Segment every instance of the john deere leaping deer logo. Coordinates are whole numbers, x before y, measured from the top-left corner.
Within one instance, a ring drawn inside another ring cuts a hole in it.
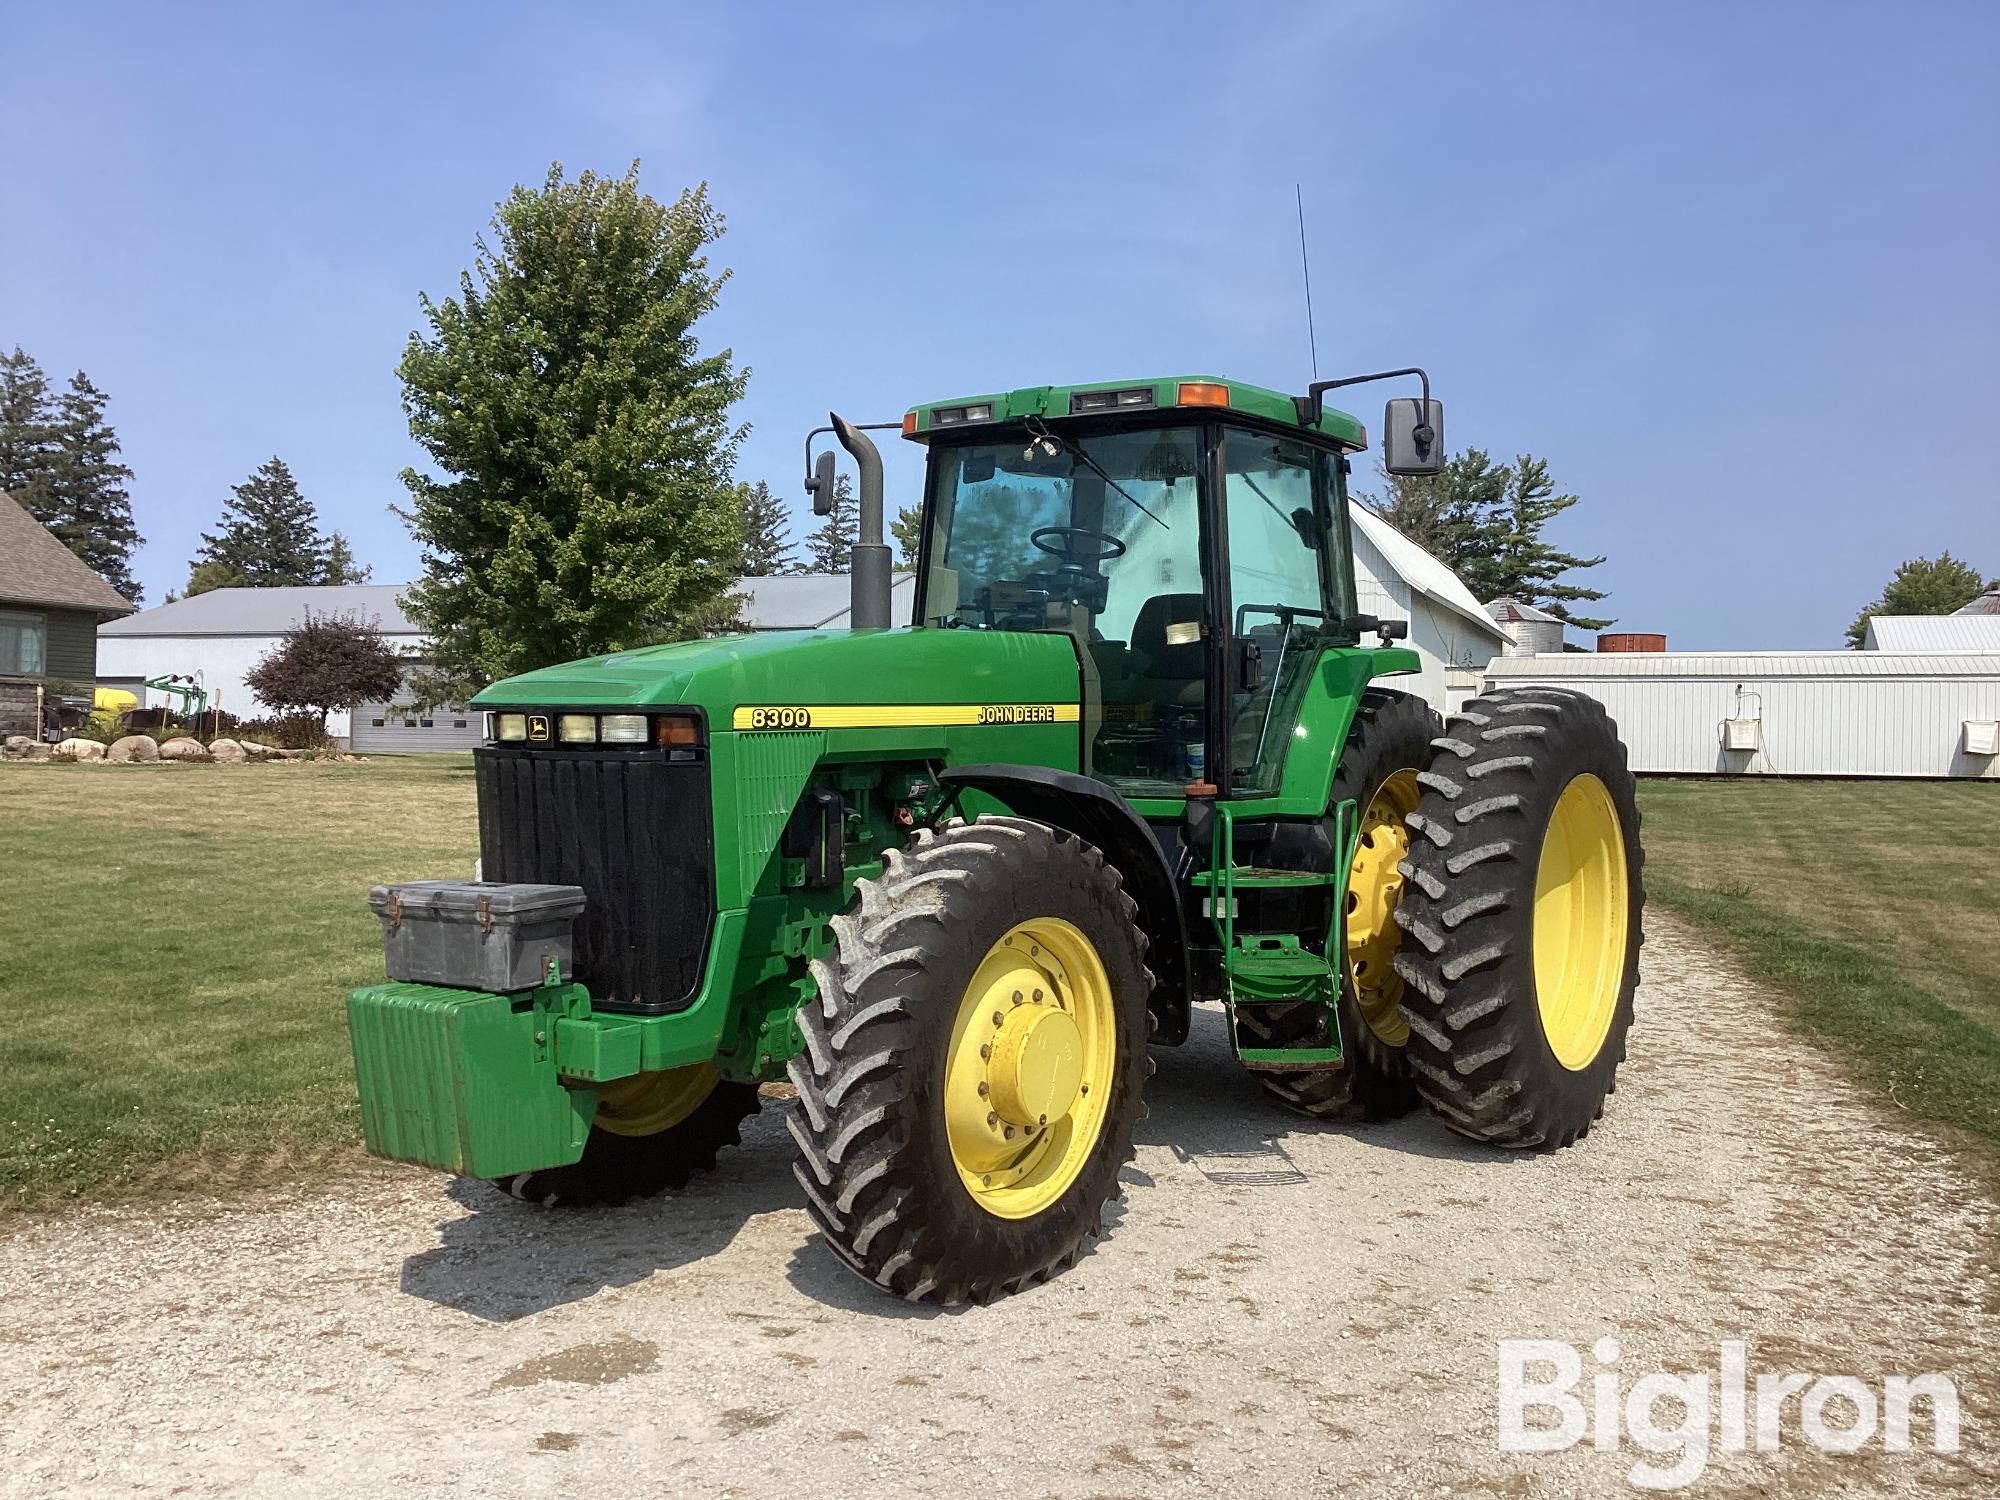
[[[551,738],[549,717],[542,715],[530,715],[528,719],[527,738],[532,742],[548,742]]]

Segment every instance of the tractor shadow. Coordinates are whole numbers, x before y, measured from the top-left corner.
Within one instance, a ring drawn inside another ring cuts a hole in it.
[[[784,1124],[786,1105],[768,1100],[761,1114],[745,1124],[743,1145],[723,1151],[716,1171],[679,1190],[616,1208],[546,1208],[511,1198],[487,1183],[454,1178],[443,1195],[469,1212],[441,1221],[439,1244],[405,1259],[399,1285],[403,1293],[491,1323],[508,1323],[701,1262],[725,1250],[758,1216],[804,1207],[803,1195],[792,1177],[790,1142]]]
[[[509,1323],[707,1260],[723,1252],[760,1216],[797,1210],[799,1228],[784,1275],[796,1291],[824,1307],[875,1318],[915,1320],[957,1316],[975,1309],[912,1304],[888,1296],[840,1263],[805,1217],[803,1194],[792,1175],[793,1147],[784,1123],[789,1104],[770,1099],[746,1126],[742,1146],[724,1152],[716,1171],[684,1189],[615,1209],[548,1209],[513,1199],[484,1183],[454,1179],[443,1192],[466,1211],[441,1219],[439,1244],[405,1259],[399,1284],[404,1294],[492,1323]],[[1199,1007],[1185,1047],[1151,1049],[1157,1069],[1146,1085],[1150,1114],[1133,1132],[1137,1146],[1165,1150],[1221,1189],[1331,1185],[1299,1168],[1286,1143],[1323,1135],[1341,1135],[1372,1151],[1445,1159],[1490,1172],[1517,1158],[1460,1140],[1420,1108],[1403,1119],[1376,1124],[1321,1123],[1290,1114],[1272,1102],[1230,1053],[1219,1008]],[[1133,1212],[1129,1197],[1106,1207],[1102,1234],[1084,1260]],[[1154,1190],[1164,1186],[1142,1167],[1128,1164],[1122,1179],[1128,1189]]]
[[[1147,1084],[1148,1117],[1135,1129],[1136,1144],[1167,1149],[1221,1186],[1277,1186],[1302,1184],[1309,1179],[1292,1161],[1285,1142],[1325,1135],[1342,1136],[1365,1148],[1394,1154],[1446,1160],[1484,1169],[1503,1167],[1516,1157],[1454,1136],[1421,1104],[1399,1119],[1365,1123],[1316,1121],[1288,1110],[1269,1097],[1231,1052],[1220,1006],[1199,1004],[1194,1010],[1189,1038],[1181,1048],[1152,1048],[1157,1070]]]

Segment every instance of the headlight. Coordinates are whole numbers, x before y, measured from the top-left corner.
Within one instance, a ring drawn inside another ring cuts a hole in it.
[[[518,713],[501,713],[493,716],[497,725],[496,738],[503,742],[524,742],[527,734],[526,715]]]
[[[599,735],[605,743],[644,743],[647,738],[647,721],[644,715],[620,714],[603,716],[599,722]]]
[[[594,743],[597,738],[597,716],[584,714],[564,714],[558,718],[558,736],[563,743]]]

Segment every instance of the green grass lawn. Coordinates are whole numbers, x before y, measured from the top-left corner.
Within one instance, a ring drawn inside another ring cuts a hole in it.
[[[470,876],[478,842],[469,756],[407,756],[350,765],[134,766],[0,765],[0,1011],[10,1022],[9,1066],[0,1071],[0,1209],[270,1182],[360,1154],[342,998],[381,974],[379,931],[364,896],[378,881]],[[1652,898],[1707,927],[1789,996],[1788,1015],[1836,1041],[1860,1072],[1913,1114],[2000,1141],[2000,786],[1934,783],[1687,782],[1642,783]]]
[[[0,1011],[9,1021],[8,1065],[0,1071],[0,1207],[40,1206],[63,1199],[268,1181],[356,1152],[359,1130],[342,1002],[347,989],[381,978],[380,930],[365,901],[374,882],[431,877],[471,877],[478,846],[470,756],[409,756],[351,764],[89,766],[0,764]]]
[[[1795,1020],[1832,1040],[1858,1073],[1915,1116],[1971,1132],[1989,1147],[2000,1146],[2000,786],[1962,782],[1818,782],[1685,780],[1641,782],[1649,897],[1713,931],[1757,973],[1789,993]]]

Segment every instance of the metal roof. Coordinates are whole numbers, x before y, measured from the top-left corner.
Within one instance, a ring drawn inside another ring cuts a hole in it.
[[[1876,615],[1868,621],[1864,647],[1870,650],[1915,651],[2000,650],[2000,613],[1960,613],[1949,615]]]
[[[320,615],[356,615],[376,623],[385,636],[419,636],[422,631],[401,609],[400,596],[408,586],[401,584],[248,588],[220,588],[171,602],[99,628],[104,637],[279,636],[299,625],[308,611]]]
[[[13,496],[0,496],[0,605],[24,604],[89,611],[106,616],[131,614],[136,608],[35,519]]]
[[[353,615],[376,622],[384,635],[421,637],[421,628],[405,614],[399,601],[408,584],[220,588],[155,608],[99,628],[101,636],[152,637],[278,636],[296,627],[307,613]],[[745,601],[740,616],[751,630],[845,628],[851,605],[849,575],[800,574],[742,579],[735,592]],[[902,573],[892,578],[892,596],[907,621],[914,574]]]
[[[1509,597],[1502,597],[1488,602],[1484,607],[1490,618],[1500,623],[1551,623],[1567,625],[1566,621],[1548,612]]]
[[[1505,644],[1510,639],[1486,611],[1472,592],[1449,567],[1400,533],[1391,524],[1351,499],[1348,507],[1353,524],[1383,556],[1397,575],[1416,591],[1463,618],[1492,640]]]
[[[743,578],[736,586],[736,592],[744,601],[739,615],[751,630],[847,628],[851,610],[851,577],[846,574],[801,574]],[[891,575],[891,621],[908,624],[913,601],[915,574],[906,572]]]
[[[1533,679],[1688,678],[1719,678],[1734,679],[1818,677],[1951,677],[2000,678],[2000,651],[1910,652],[1829,650],[1798,652],[1703,653],[1691,652],[1589,653],[1496,658],[1486,667],[1488,677]]]
[[[2000,615],[2000,587],[1986,591],[1953,613],[1958,616],[1973,615]]]

